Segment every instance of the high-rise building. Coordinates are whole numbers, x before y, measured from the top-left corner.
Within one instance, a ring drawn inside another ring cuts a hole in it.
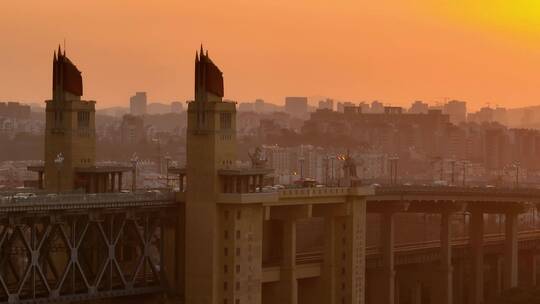
[[[121,125],[120,130],[121,128],[121,139],[122,143],[127,144],[139,144],[145,141],[146,139],[144,126],[144,122],[142,117],[129,114],[123,116]]]
[[[450,121],[455,124],[457,125],[461,123],[466,121],[467,111],[467,109],[466,102],[462,101],[452,100],[445,104],[443,108],[443,112],[444,114],[448,114],[450,117]]]
[[[468,121],[480,123],[488,122],[492,122],[496,121],[495,109],[488,107],[483,107],[478,111],[473,113],[469,113],[467,119]],[[499,111],[499,115],[497,116],[501,117],[502,115],[501,116],[502,111],[500,109]]]
[[[508,138],[503,128],[488,129],[485,134],[484,147],[484,165],[487,170],[499,170],[508,164],[508,160],[510,152],[508,142]]]
[[[344,113],[345,108],[348,107],[355,107],[356,105],[356,104],[351,102],[345,101],[347,102],[338,102],[337,105],[337,112]]]
[[[300,118],[307,118],[308,114],[308,101],[307,97],[286,97],[285,100],[285,112],[286,112],[291,115]]]
[[[146,92],[136,92],[135,96],[130,97],[130,113],[133,115],[145,115],[147,112],[147,96]]]
[[[540,145],[540,132],[536,130],[526,129],[511,129],[510,132],[511,137],[511,141],[510,145],[512,150],[511,154],[511,158],[514,163],[519,163],[523,168],[527,168],[537,170],[540,166],[538,162],[539,149]]]
[[[254,103],[244,102],[239,104],[238,111],[243,112],[254,112]]]
[[[467,139],[465,130],[453,124],[449,124],[444,130],[445,146],[442,155],[448,158],[456,160],[466,159],[467,155]]]
[[[415,114],[427,114],[429,109],[429,105],[426,103],[417,100],[413,103],[408,111],[408,113]]]
[[[528,108],[524,109],[520,122],[525,127],[533,123],[534,121],[535,112],[531,108]]]
[[[492,107],[482,107],[478,112],[468,114],[468,121],[480,123],[489,122],[496,122],[503,125],[508,125],[508,112],[506,108],[502,107],[490,108]]]
[[[360,104],[359,102],[359,106],[360,108],[362,113],[370,113],[370,106],[369,104],[365,102],[361,102]]]
[[[5,117],[19,119],[29,119],[30,117],[31,111],[31,107],[28,105],[24,105],[17,102],[0,102],[0,117]]]
[[[506,126],[508,125],[508,116],[507,109],[503,107],[496,107],[493,112],[493,119],[494,121]]]
[[[254,108],[255,112],[256,112],[260,113],[265,111],[265,104],[264,100],[260,99],[256,99],[254,103]]]
[[[402,107],[386,106],[388,107],[384,107],[384,113],[387,114],[396,114],[398,115],[403,114],[403,109]]]
[[[173,101],[171,104],[171,113],[181,113],[183,110],[183,106],[182,102],[178,101]]]
[[[318,109],[323,109],[334,110],[334,100],[332,99],[327,99],[319,101]]]
[[[378,114],[383,113],[385,112],[385,108],[383,104],[384,103],[382,103],[378,101],[373,101],[371,104],[370,112],[374,114]]]
[[[265,100],[261,99],[257,99],[253,102],[243,102],[238,104],[238,111],[241,112],[247,112],[264,113],[279,112],[283,112],[283,106],[279,106],[265,101]]]
[[[349,115],[360,114],[362,113],[362,108],[359,106],[345,106],[343,110],[343,112],[345,115]]]
[[[290,151],[286,148],[275,145],[270,146],[263,146],[264,155],[268,162],[268,166],[274,170],[274,183],[279,184],[291,184],[291,176],[293,176],[293,171],[291,167],[291,155]]]

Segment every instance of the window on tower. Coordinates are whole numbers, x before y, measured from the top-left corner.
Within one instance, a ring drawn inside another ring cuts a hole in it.
[[[91,114],[87,111],[80,111],[77,113],[78,123],[78,127],[81,128],[85,128],[89,127],[90,115]]]
[[[232,127],[232,115],[233,114],[225,112],[227,113],[220,113],[220,129],[224,129],[224,130],[233,128]]]
[[[58,128],[62,127],[63,121],[63,112],[61,111],[55,111],[54,114],[55,126]]]

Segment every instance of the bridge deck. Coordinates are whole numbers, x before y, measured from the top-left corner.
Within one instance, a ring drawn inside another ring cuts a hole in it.
[[[0,199],[0,263],[0,303],[36,303],[76,301],[160,292],[167,289],[167,284],[161,271],[163,223],[166,214],[175,215],[168,209],[178,207],[183,200],[185,193],[151,192],[89,195],[46,195],[25,199]],[[419,202],[495,202],[501,204],[517,202],[535,204],[540,203],[540,189],[498,189],[443,187],[378,187],[374,196],[368,198],[368,205],[407,200]],[[287,189],[272,194],[276,201],[261,202],[267,206],[279,206],[283,204],[319,204],[344,202],[344,198],[353,195],[369,195],[365,187],[358,190],[342,188],[315,188],[311,189]],[[440,258],[439,241],[396,245],[396,265],[435,262]],[[297,262],[301,277],[311,277],[320,275],[321,251],[298,253]],[[135,252],[138,266],[125,273],[121,268],[123,249],[117,243],[120,239]],[[533,248],[540,245],[540,230],[519,233],[519,245],[521,249]],[[504,235],[485,235],[485,254],[502,253]],[[453,259],[467,258],[470,253],[469,238],[453,239]],[[265,262],[263,281],[279,278],[279,260]],[[381,255],[378,247],[369,247],[367,251],[367,269],[380,267]],[[153,272],[153,276],[148,284],[136,285],[136,281],[146,281],[145,274]],[[54,270],[53,263],[61,263],[63,268]],[[78,268],[82,279],[76,281],[75,272]],[[91,267],[87,265],[93,259],[100,262]],[[69,286],[74,292],[65,291],[62,286]],[[60,254],[58,258],[51,259],[47,255]],[[60,246],[60,252],[54,252],[55,244]],[[42,285],[35,285],[40,279]]]
[[[25,199],[7,198],[0,202],[0,213],[19,212],[34,212],[57,211],[68,211],[94,209],[115,208],[150,207],[158,208],[173,207],[177,205],[174,198],[174,193],[165,192],[163,193],[152,192],[150,193],[119,193],[101,194],[97,195],[93,194],[53,195],[42,195]]]

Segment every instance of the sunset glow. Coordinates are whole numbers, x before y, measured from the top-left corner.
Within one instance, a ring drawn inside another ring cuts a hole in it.
[[[47,69],[51,51],[66,39],[68,53],[72,51],[84,72],[88,97],[98,100],[98,107],[106,107],[125,103],[130,95],[137,90],[148,90],[150,100],[161,101],[192,99],[191,66],[195,50],[203,42],[226,68],[227,98],[246,101],[262,98],[270,102],[281,103],[286,95],[327,96],[342,100],[367,101],[378,99],[386,103],[405,105],[416,99],[441,103],[446,97],[467,100],[473,109],[489,103],[514,107],[534,104],[540,101],[540,94],[536,79],[540,64],[540,2],[520,0],[512,1],[463,0],[453,1],[419,1],[412,3],[392,0],[376,1],[307,1],[248,1],[244,0],[191,2],[166,0],[156,1],[95,1],[78,3],[75,7],[70,0],[55,1],[1,2],[0,11],[8,12],[0,21],[0,30],[5,44],[1,52],[0,99],[17,99],[39,102],[49,97],[50,76]]]
[[[513,32],[517,34],[524,33],[536,35],[540,33],[540,2],[532,0],[519,0],[511,1],[497,0],[493,1],[485,0],[470,1],[462,0],[458,0],[436,7],[440,11],[445,11],[450,15],[454,16],[464,21],[470,26],[476,26],[491,30]]]
[[[456,304],[539,304],[540,294],[540,63],[540,0],[11,0],[0,0],[0,258],[0,304],[54,303],[59,304],[133,303],[138,304]]]

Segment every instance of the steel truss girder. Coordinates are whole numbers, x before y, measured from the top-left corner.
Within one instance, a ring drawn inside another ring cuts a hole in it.
[[[57,211],[53,213],[7,213],[0,216],[0,303],[33,303],[83,301],[102,298],[155,293],[167,290],[166,275],[162,273],[163,228],[166,222],[171,222],[163,214],[174,214],[164,211],[160,208],[134,208],[127,210],[112,209],[94,210],[87,212]]]

